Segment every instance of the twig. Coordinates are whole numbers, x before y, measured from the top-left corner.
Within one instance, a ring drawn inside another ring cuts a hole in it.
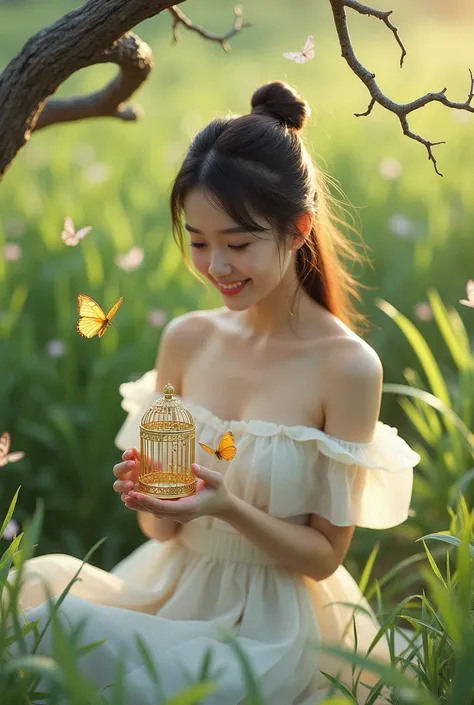
[[[398,28],[394,25],[392,23],[389,18],[393,11],[383,11],[364,5],[356,0],[347,0],[343,3],[348,7],[355,10],[361,14],[375,17],[383,21],[386,25],[393,33],[396,40],[401,50],[400,67],[401,69],[403,66],[404,59],[407,53],[398,33]]]
[[[173,18],[172,30],[174,43],[180,40],[179,25],[181,24],[189,30],[197,33],[205,39],[215,42],[220,43],[226,52],[230,51],[231,47],[228,43],[229,40],[244,29],[251,27],[252,23],[243,21],[243,13],[241,7],[234,7],[234,20],[232,28],[225,35],[218,35],[210,32],[201,26],[194,23],[177,7],[174,6],[168,9]]]
[[[434,102],[439,102],[449,108],[468,111],[474,114],[474,107],[471,103],[474,97],[474,77],[470,68],[470,85],[467,100],[461,103],[449,100],[446,96],[447,87],[436,93],[429,93],[409,103],[402,104],[394,102],[383,93],[375,80],[375,74],[369,71],[356,57],[349,33],[345,8],[347,7],[362,14],[375,17],[383,21],[393,34],[402,51],[400,62],[400,68],[407,53],[398,33],[398,28],[393,25],[389,19],[391,12],[380,11],[362,4],[356,0],[329,0],[332,9],[335,25],[341,48],[342,55],[352,70],[360,79],[368,89],[371,97],[367,110],[362,113],[353,113],[357,117],[368,116],[371,112],[376,103],[393,113],[399,118],[403,133],[410,138],[424,145],[428,153],[428,158],[433,164],[436,173],[441,176],[432,148],[446,142],[441,141],[435,142],[430,141],[413,132],[409,126],[407,116],[414,111]]]

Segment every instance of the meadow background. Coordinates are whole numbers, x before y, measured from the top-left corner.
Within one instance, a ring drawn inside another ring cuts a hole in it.
[[[112,489],[112,467],[120,456],[113,440],[126,414],[120,407],[119,383],[136,379],[153,366],[163,323],[184,311],[221,305],[217,294],[206,290],[188,273],[172,240],[168,204],[170,185],[193,134],[217,114],[248,112],[252,91],[274,78],[288,81],[309,101],[314,115],[305,138],[317,162],[334,176],[359,213],[362,235],[373,265],[355,270],[366,287],[361,308],[375,327],[366,338],[383,360],[386,385],[380,419],[396,427],[423,459],[417,468],[411,516],[405,525],[386,533],[358,530],[346,564],[357,579],[376,540],[384,548],[374,567],[380,572],[421,548],[414,540],[427,533],[447,529],[458,488],[473,502],[474,438],[472,433],[474,385],[473,360],[474,311],[458,303],[466,294],[466,280],[474,278],[473,201],[474,118],[434,105],[411,115],[411,128],[432,140],[447,140],[435,150],[443,178],[436,176],[423,147],[403,136],[396,118],[377,107],[369,118],[354,118],[369,104],[366,91],[341,58],[328,3],[260,0],[243,5],[245,18],[255,25],[230,41],[234,50],[226,55],[219,46],[181,29],[182,42],[171,45],[171,18],[165,13],[135,29],[153,48],[156,67],[133,101],[143,106],[144,118],[134,125],[106,119],[50,127],[33,135],[0,184],[0,429],[11,432],[14,450],[25,450],[26,459],[1,469],[0,515],[4,517],[16,488],[22,485],[14,517],[22,525],[33,513],[39,497],[44,500],[44,523],[36,553],[65,552],[81,558],[103,535],[108,537],[90,561],[108,570],[143,540],[133,513],[127,512]],[[447,86],[450,99],[465,101],[469,87],[468,67],[474,69],[474,10],[466,2],[398,1],[393,16],[408,51],[403,70],[399,69],[399,50],[391,34],[380,22],[349,13],[351,33],[357,56],[373,71],[386,94],[401,102]],[[79,3],[66,0],[37,3],[32,0],[0,1],[0,67],[5,65],[31,35]],[[125,300],[113,326],[101,340],[84,341],[75,331],[78,292],[88,293],[108,309],[121,294]],[[226,32],[232,22],[232,3],[197,0],[180,6],[193,20],[216,32]],[[64,96],[99,89],[114,73],[116,67],[98,66],[76,73],[59,91]],[[462,423],[454,423],[423,400],[396,393],[395,383],[428,391],[453,410]],[[59,237],[65,215],[70,215],[77,226],[92,225],[93,230],[78,248],[66,248]],[[302,66],[282,58],[282,52],[300,50],[309,32],[315,35],[316,58]],[[417,579],[417,571],[406,570],[406,583]],[[139,247],[138,257],[120,258]],[[383,0],[376,7],[390,10],[390,3]]]

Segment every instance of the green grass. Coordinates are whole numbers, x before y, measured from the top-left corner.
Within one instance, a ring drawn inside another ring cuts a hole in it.
[[[112,441],[123,419],[117,385],[140,374],[153,365],[161,331],[148,326],[149,309],[164,309],[170,317],[187,310],[218,305],[217,295],[207,292],[188,274],[172,241],[168,205],[169,187],[193,133],[219,113],[248,111],[251,92],[269,79],[289,80],[310,102],[314,115],[305,137],[318,163],[330,171],[359,210],[364,238],[374,264],[356,273],[372,289],[364,294],[363,308],[376,326],[368,339],[383,360],[386,383],[408,383],[435,393],[413,343],[376,301],[386,301],[417,326],[453,393],[453,406],[469,427],[473,413],[465,395],[472,389],[472,372],[458,369],[436,321],[417,322],[413,307],[434,291],[458,319],[455,337],[464,321],[466,340],[472,340],[473,312],[458,304],[472,271],[473,202],[471,196],[474,121],[457,123],[452,112],[438,106],[428,107],[412,117],[412,127],[429,138],[448,142],[436,150],[443,178],[436,177],[422,146],[403,137],[396,118],[378,107],[368,119],[352,116],[368,104],[367,92],[340,57],[328,6],[307,1],[296,5],[258,3],[244,7],[245,17],[255,25],[232,41],[233,51],[227,55],[219,47],[183,30],[181,43],[171,47],[170,18],[165,14],[137,28],[154,50],[156,68],[134,99],[144,107],[144,119],[133,125],[107,119],[50,127],[35,134],[5,176],[0,189],[0,244],[17,242],[23,250],[20,262],[0,262],[0,391],[0,428],[11,431],[15,447],[26,450],[26,460],[3,469],[0,508],[5,510],[11,494],[22,484],[17,514],[22,521],[33,512],[38,495],[43,497],[47,508],[39,551],[65,551],[81,557],[100,536],[109,536],[93,559],[107,569],[142,540],[133,516],[126,515],[112,490],[111,468],[120,456]],[[395,15],[409,53],[403,71],[398,68],[399,49],[379,22],[350,15],[351,30],[358,56],[375,72],[382,88],[396,100],[407,100],[448,85],[448,96],[461,101],[467,96],[473,14],[445,16],[439,6],[420,5],[415,12],[406,4]],[[424,455],[413,497],[419,515],[427,517],[422,528],[415,520],[379,539],[398,542],[402,553],[419,531],[444,529],[453,486],[473,466],[470,451],[445,445],[442,431],[430,445],[395,393],[383,397],[382,420],[400,428],[400,433]],[[0,4],[0,62],[5,63],[28,37],[73,4]],[[102,340],[83,341],[75,331],[77,292],[89,293],[107,308],[122,294],[125,299],[113,326]],[[203,1],[181,5],[191,17],[215,31],[228,30],[233,6]],[[77,73],[61,88],[61,96],[99,89],[114,73],[114,67],[100,66]],[[93,231],[78,248],[66,248],[59,238],[65,214],[71,215],[77,225],[92,224]],[[310,30],[316,35],[316,59],[302,67],[283,59],[282,52],[299,48]],[[145,248],[144,264],[136,272],[122,272],[113,259],[135,244]],[[414,223],[416,239],[396,238],[386,225],[393,214],[403,214]],[[351,553],[351,568],[357,573],[373,542],[373,534],[359,533]],[[378,168],[387,156],[399,160],[403,172],[397,180],[383,179]],[[50,340],[64,341],[67,353],[60,359],[49,358],[45,348]],[[435,467],[439,495],[428,492]],[[106,175],[104,181],[91,182],[93,172]]]

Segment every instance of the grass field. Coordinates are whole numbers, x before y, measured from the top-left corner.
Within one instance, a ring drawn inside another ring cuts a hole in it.
[[[0,264],[0,430],[7,428],[28,457],[3,471],[0,510],[5,511],[17,486],[22,485],[17,514],[21,522],[32,513],[38,496],[45,497],[46,514],[39,552],[62,550],[80,556],[103,535],[110,537],[94,559],[108,569],[141,540],[133,516],[125,516],[111,489],[111,468],[119,455],[112,441],[123,419],[117,385],[152,367],[160,337],[160,321],[191,309],[218,305],[217,295],[208,293],[188,274],[171,239],[168,199],[170,184],[194,132],[218,113],[247,112],[252,91],[267,80],[286,79],[311,103],[314,117],[305,137],[317,162],[339,180],[350,201],[357,207],[373,266],[357,273],[371,289],[364,294],[363,308],[376,326],[368,339],[383,360],[386,383],[407,383],[407,378],[433,393],[432,378],[404,332],[376,302],[386,300],[416,325],[434,356],[458,412],[469,428],[473,407],[466,394],[472,387],[472,370],[460,370],[428,305],[425,321],[416,305],[436,294],[465,326],[464,337],[472,341],[474,320],[472,311],[457,304],[474,272],[472,174],[474,151],[474,121],[471,116],[433,105],[412,116],[411,127],[432,140],[447,140],[436,152],[444,178],[436,176],[422,146],[404,137],[396,118],[378,107],[368,119],[352,116],[368,107],[367,92],[341,58],[327,4],[306,1],[295,4],[259,2],[244,7],[245,17],[255,25],[232,40],[232,53],[183,30],[181,43],[171,46],[171,20],[166,14],[145,23],[136,30],[153,48],[156,67],[135,100],[144,108],[144,118],[135,124],[101,120],[51,127],[34,135],[6,175],[0,189],[0,246],[6,253]],[[464,101],[469,87],[468,67],[473,68],[472,42],[473,14],[463,3],[454,4],[449,14],[443,4],[420,3],[415,10],[404,1],[394,17],[409,52],[403,71],[398,67],[399,51],[388,31],[378,21],[351,15],[351,30],[358,57],[376,74],[380,85],[394,100],[405,101],[446,86],[452,100]],[[426,511],[427,523],[440,530],[453,481],[444,452],[433,451],[392,393],[383,399],[382,420],[395,426],[423,456],[414,498],[429,509],[425,475],[435,464],[443,490],[435,510]],[[74,4],[63,2],[35,4],[29,1],[0,4],[0,65],[4,65],[28,37]],[[83,341],[76,333],[76,295],[82,290],[109,307],[121,294],[125,299],[114,326],[102,340]],[[201,1],[181,6],[196,21],[217,32],[227,30],[232,20],[232,4]],[[77,73],[60,89],[63,96],[97,89],[114,74],[114,67],[100,66]],[[70,215],[78,226],[92,224],[93,231],[78,248],[65,248],[60,238],[64,215]],[[300,66],[283,58],[282,53],[300,48],[310,30],[316,36],[315,60]],[[135,245],[144,249],[143,263],[132,272],[119,268],[115,259]],[[458,452],[455,481],[468,471],[473,458],[467,450]],[[351,556],[365,555],[374,538],[361,532]],[[400,542],[419,534],[416,522],[400,530]]]

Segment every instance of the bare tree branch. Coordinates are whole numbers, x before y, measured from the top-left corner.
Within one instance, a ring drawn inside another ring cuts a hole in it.
[[[356,0],[346,0],[343,5],[355,10],[361,14],[375,17],[383,21],[389,29],[393,32],[395,39],[400,47],[401,51],[400,68],[402,68],[404,59],[407,53],[398,33],[398,28],[394,25],[392,23],[389,18],[393,11],[383,11],[364,5]]]
[[[3,174],[18,152],[29,139],[48,98],[53,95],[62,83],[77,70],[104,61],[107,52],[116,41],[140,22],[170,8],[177,1],[169,0],[88,0],[83,6],[68,13],[29,39],[21,51],[7,66],[0,76],[0,136],[0,176]]]
[[[141,114],[138,108],[125,103],[130,97],[146,79],[153,66],[153,59],[150,47],[136,35],[128,32],[119,39],[99,57],[93,57],[89,65],[101,63],[116,63],[120,68],[118,75],[102,90],[84,96],[61,99],[49,99],[41,112],[33,129],[37,130],[52,124],[80,120],[85,118],[109,116],[128,121],[133,121],[139,119]]]
[[[389,20],[390,12],[383,12],[361,4],[356,0],[329,0],[332,9],[335,25],[341,48],[342,55],[352,70],[360,79],[368,89],[371,97],[367,110],[362,113],[355,113],[356,117],[368,116],[371,112],[376,103],[393,113],[399,118],[403,133],[410,138],[419,142],[426,147],[429,159],[433,164],[436,173],[441,176],[432,148],[445,142],[432,142],[413,132],[409,126],[407,116],[414,111],[434,102],[439,102],[449,108],[468,111],[474,113],[474,107],[471,103],[474,97],[474,78],[472,72],[469,68],[470,84],[468,96],[465,102],[460,103],[449,100],[446,96],[447,87],[436,93],[429,93],[409,103],[403,104],[396,103],[383,94],[375,80],[375,75],[362,65],[356,56],[350,39],[345,8],[348,7],[362,14],[369,15],[380,19],[389,27],[402,50],[400,64],[401,68],[406,52],[404,46],[399,37],[398,30]]]
[[[147,44],[130,31],[136,24],[167,9],[173,15],[173,36],[175,42],[179,38],[178,25],[183,25],[209,40],[219,42],[227,52],[229,48],[228,40],[251,23],[244,22],[240,8],[235,8],[233,28],[224,35],[213,34],[193,22],[175,6],[183,0],[88,0],[85,5],[65,15],[52,25],[42,30],[28,40],[23,49],[8,65],[0,77],[0,178],[34,131],[55,123],[94,117],[113,117],[128,121],[137,120],[140,116],[140,109],[125,103],[148,76],[153,66],[152,52]],[[64,99],[49,99],[64,81],[76,71],[100,63],[116,63],[120,70],[117,76],[102,90],[83,96]]]
[[[201,26],[194,23],[177,7],[172,7],[169,10],[173,18],[173,23],[172,27],[174,42],[180,41],[179,26],[181,24],[190,30],[196,32],[202,37],[211,41],[220,43],[227,53],[231,48],[227,41],[244,29],[253,26],[251,22],[243,22],[243,16],[242,9],[238,7],[234,7],[234,21],[233,26],[225,35],[218,35],[210,32]]]

